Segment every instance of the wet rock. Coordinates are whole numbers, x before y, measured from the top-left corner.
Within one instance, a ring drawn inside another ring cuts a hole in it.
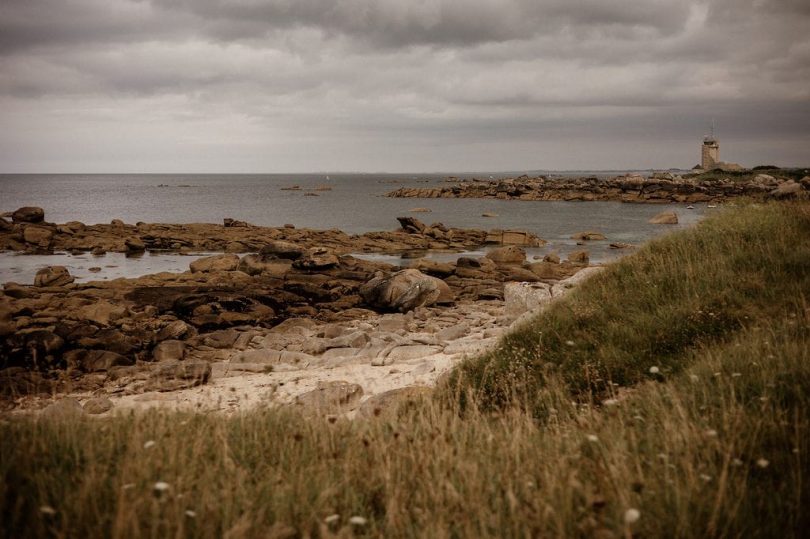
[[[135,237],[131,237],[124,240],[126,251],[131,253],[136,252],[143,252],[146,248],[145,243],[139,238]]]
[[[412,234],[423,234],[427,228],[425,224],[418,220],[412,217],[397,217],[402,229],[407,233]]]
[[[63,286],[72,283],[75,279],[64,266],[50,266],[37,271],[33,285],[40,287]]]
[[[153,351],[154,360],[159,362],[174,361],[179,361],[185,359],[186,351],[186,345],[183,341],[173,340],[165,340],[156,345]]]
[[[296,397],[295,404],[321,414],[326,413],[341,413],[355,409],[363,395],[363,389],[360,385],[343,381],[323,381],[318,383],[317,388]]]
[[[233,271],[237,269],[240,261],[239,256],[235,254],[222,254],[201,258],[194,261],[190,264],[190,269],[192,273],[201,273],[225,271]]]
[[[653,224],[678,224],[678,219],[677,214],[673,211],[666,211],[661,213],[660,213],[649,220],[648,223]]]
[[[44,221],[44,209],[37,207],[22,207],[12,213],[12,221],[15,223],[39,223]]]
[[[526,259],[526,251],[520,247],[512,245],[502,247],[490,250],[485,256],[497,264],[522,264]]]
[[[106,413],[114,407],[113,401],[106,397],[96,397],[86,400],[83,406],[83,410],[86,414],[95,415]]]
[[[425,275],[418,270],[412,269],[406,269],[387,276],[376,277],[360,287],[359,293],[367,303],[377,308],[396,310],[403,312],[409,311],[421,306],[428,306],[441,301],[452,301],[453,295],[448,285],[443,281],[437,278]]]
[[[571,239],[582,241],[604,240],[608,239],[602,233],[595,231],[586,231],[577,233],[571,236]]]

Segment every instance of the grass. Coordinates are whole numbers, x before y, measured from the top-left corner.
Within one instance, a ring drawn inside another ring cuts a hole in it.
[[[153,413],[102,420],[38,421],[6,418],[0,424],[0,535],[7,537],[415,537],[797,537],[810,525],[808,513],[810,376],[810,314],[808,303],[810,208],[798,205],[745,206],[653,243],[604,272],[505,341],[497,352],[466,362],[436,397],[366,421],[311,419],[286,410],[260,410],[235,416]],[[160,494],[153,488],[159,480],[170,486]]]

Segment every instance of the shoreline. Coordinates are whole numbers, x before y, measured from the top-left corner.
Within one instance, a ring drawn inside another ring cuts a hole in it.
[[[638,175],[618,176],[606,179],[594,177],[564,178],[549,178],[545,176],[512,178],[496,180],[465,180],[447,179],[452,185],[437,187],[403,187],[385,194],[392,198],[473,198],[532,201],[616,201],[628,203],[666,204],[671,203],[720,203],[734,198],[747,197],[762,200],[770,198],[779,199],[807,196],[810,191],[810,176],[805,176],[798,181],[789,177],[781,177],[749,171],[745,174],[719,173],[712,172],[704,174],[690,174],[683,176],[670,173],[657,173],[648,178]]]

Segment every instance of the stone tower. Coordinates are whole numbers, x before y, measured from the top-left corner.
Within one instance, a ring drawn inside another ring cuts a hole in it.
[[[710,170],[717,167],[716,166],[719,162],[719,141],[713,135],[705,136],[702,145],[701,164],[701,168],[705,170]]]

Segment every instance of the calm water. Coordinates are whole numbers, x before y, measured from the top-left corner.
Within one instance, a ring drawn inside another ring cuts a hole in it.
[[[421,187],[443,185],[444,175],[339,174],[273,174],[269,175],[0,175],[0,212],[12,211],[20,206],[33,205],[43,207],[49,222],[83,221],[88,224],[105,223],[117,218],[133,224],[139,221],[180,223],[199,222],[221,223],[226,216],[259,225],[278,226],[289,223],[296,226],[320,229],[337,228],[350,233],[396,229],[396,216],[411,215],[428,223],[441,222],[448,226],[468,228],[515,228],[531,231],[550,242],[548,246],[530,252],[530,257],[554,250],[564,254],[577,247],[570,236],[578,231],[597,230],[609,237],[606,242],[591,242],[586,246],[595,262],[620,254],[607,248],[611,241],[639,244],[656,235],[694,224],[710,209],[701,204],[689,211],[682,205],[646,205],[611,202],[539,202],[472,199],[394,199],[381,196],[401,186]],[[98,279],[186,269],[191,259],[187,256],[161,255],[118,260],[118,255],[103,257],[24,257],[5,253],[0,255],[0,281],[30,282],[37,268],[62,261],[86,278]],[[668,208],[678,212],[680,224],[675,226],[649,225],[647,219]],[[429,208],[432,213],[408,213],[414,207]],[[92,266],[102,267],[102,272],[90,275],[86,270]],[[311,191],[321,185],[329,185],[332,191]],[[292,185],[300,185],[301,191],[281,190]],[[498,214],[496,218],[481,217],[486,212]],[[433,255],[445,259],[449,255]]]

